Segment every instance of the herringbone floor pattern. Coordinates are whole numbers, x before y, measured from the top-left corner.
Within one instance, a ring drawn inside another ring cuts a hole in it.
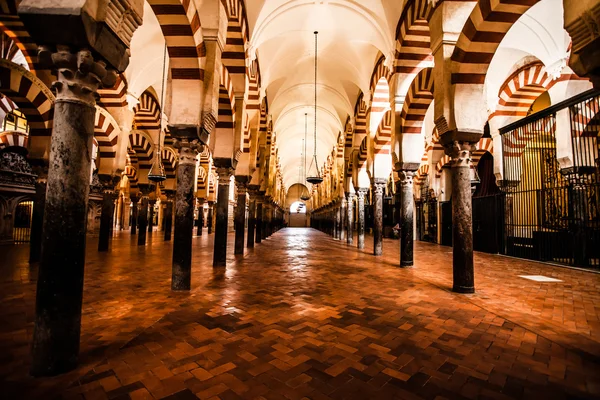
[[[11,398],[116,399],[474,399],[541,399],[600,398],[600,275],[482,254],[476,255],[476,295],[451,294],[451,249],[417,242],[415,269],[396,268],[398,242],[386,241],[384,257],[376,258],[311,229],[287,229],[279,232],[241,257],[230,256],[227,270],[211,268],[212,236],[194,238],[193,290],[189,293],[170,292],[171,244],[165,244],[156,232],[148,246],[139,249],[126,233],[116,237],[111,254],[96,254],[93,240],[89,245],[84,306],[81,368],[58,378],[38,379],[27,378],[29,342],[31,335],[35,289],[35,271],[26,264],[26,247],[10,249],[2,266],[0,389]],[[540,283],[517,277],[537,274],[556,277],[564,282]]]

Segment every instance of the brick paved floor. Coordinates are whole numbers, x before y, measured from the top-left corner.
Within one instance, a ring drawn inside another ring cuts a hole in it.
[[[229,256],[227,269],[212,269],[212,235],[194,238],[193,290],[189,293],[170,292],[171,243],[164,243],[157,232],[145,248],[139,248],[127,233],[116,236],[111,253],[97,254],[94,238],[88,245],[82,330],[81,365],[76,371],[54,378],[34,379],[27,376],[35,296],[36,268],[27,263],[28,246],[4,246],[0,263],[0,399],[40,398],[91,399],[240,399],[369,399],[518,398],[529,399],[600,398],[600,275],[485,254],[476,254],[476,295],[451,294],[451,249],[426,243],[416,243],[416,268],[398,269],[398,241],[385,241],[383,257],[373,258],[368,247],[363,253],[314,230],[287,228],[240,257]],[[563,280],[552,284],[529,281],[517,275],[544,275]]]

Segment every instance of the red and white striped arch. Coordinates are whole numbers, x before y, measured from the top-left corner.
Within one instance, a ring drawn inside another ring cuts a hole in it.
[[[427,111],[433,100],[433,86],[434,82],[432,68],[425,68],[418,73],[410,86],[404,102],[400,118],[402,126],[400,131],[404,134],[418,134],[422,133],[423,122]]]

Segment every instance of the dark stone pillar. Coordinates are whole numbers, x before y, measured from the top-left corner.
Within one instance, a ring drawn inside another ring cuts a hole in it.
[[[245,227],[246,211],[247,185],[248,177],[236,177],[237,189],[238,194],[237,197],[237,204],[235,212],[235,243],[234,254],[243,254],[244,252]]]
[[[46,199],[43,220],[42,247],[37,285],[36,303],[32,345],[32,362],[31,373],[35,376],[45,376],[59,374],[75,368],[78,363],[80,340],[88,202],[95,116],[95,96],[100,80],[104,80],[107,74],[104,65],[93,61],[91,53],[86,49],[73,54],[64,46],[56,53],[52,54],[52,60],[58,71],[57,80],[54,84],[56,95],[47,184]],[[41,51],[40,59],[49,60],[51,55],[46,51]]]
[[[148,215],[148,198],[146,193],[143,193],[142,196],[138,212],[138,246],[142,246],[146,244],[147,227]]]
[[[354,194],[351,193],[347,193],[347,244],[353,244],[353,233],[354,217],[353,204]]]
[[[262,212],[262,227],[261,231],[262,239],[265,240],[268,236],[268,215],[270,207],[268,200],[263,203]]]
[[[347,223],[347,201],[345,196],[344,194],[341,201],[340,210],[340,232],[339,236],[341,241],[344,242],[346,241]]]
[[[198,217],[197,234],[198,236],[202,236],[203,232],[204,218],[204,199],[198,199],[198,205],[199,203],[198,210]]]
[[[413,219],[414,211],[413,182],[413,177],[416,171],[408,170],[403,170],[398,173],[399,178],[398,187],[400,194],[400,267],[410,267],[414,265],[413,248],[414,244],[413,241],[414,223]]]
[[[153,231],[154,223],[154,207],[156,203],[156,199],[150,199],[148,203],[149,207],[148,218],[148,233],[151,235]]]
[[[135,193],[130,195],[130,196],[132,203],[131,227],[131,234],[134,235],[136,234],[137,223],[138,219],[139,209],[139,205],[140,195],[136,193]]]
[[[118,177],[113,177],[109,175],[98,175],[103,187],[103,197],[102,202],[100,226],[98,246],[98,251],[109,251],[111,232],[111,228],[113,223],[114,213],[114,202],[117,196],[115,192],[115,186],[119,179]]]
[[[191,141],[184,136],[180,135],[177,128],[171,130],[175,139],[174,146],[179,150],[179,160],[177,170],[177,184],[175,202],[175,222],[173,248],[172,263],[172,277],[171,288],[175,291],[183,291],[190,290],[191,284],[192,243],[193,229],[194,190],[196,185],[195,177],[196,169],[196,157],[202,146],[195,140]]]
[[[365,188],[360,188],[357,193],[358,198],[358,202],[357,206],[358,208],[357,213],[358,217],[357,226],[357,232],[358,240],[357,245],[358,249],[364,249],[365,245],[365,211],[364,213],[365,205],[365,196],[369,190]]]
[[[373,184],[373,194],[374,198],[373,202],[374,214],[373,234],[374,240],[374,256],[380,256],[383,252],[383,194],[386,183],[385,179],[378,179],[376,178]]]
[[[208,209],[208,213],[207,222],[208,226],[207,228],[208,234],[212,234],[213,230],[213,223],[214,207],[214,203],[211,201],[209,201],[208,204],[209,205]]]
[[[30,253],[29,262],[32,263],[40,261],[42,238],[42,231],[46,193],[46,177],[42,181],[38,178],[35,189],[36,191],[33,205],[31,226],[30,239]]]
[[[164,220],[164,240],[166,241],[170,241],[171,239],[172,226],[173,216],[173,203],[172,199],[169,198],[167,202],[166,201]]]
[[[248,225],[247,248],[254,248],[255,232],[255,224],[256,204],[256,200],[255,195],[251,193],[250,198],[248,213]]]
[[[263,204],[262,200],[257,199],[256,202],[256,220],[255,224],[256,232],[255,242],[257,243],[261,243],[263,235],[262,231],[263,229]]]
[[[224,167],[218,167],[217,172],[219,176],[216,217],[215,233],[213,259],[213,267],[226,266],[227,248],[228,220],[229,198],[230,179],[234,172],[234,168]]]
[[[453,291],[460,293],[474,293],[473,239],[472,232],[472,202],[470,164],[473,145],[467,142],[454,141],[446,146],[446,152],[451,156],[452,182],[452,214],[453,236]]]

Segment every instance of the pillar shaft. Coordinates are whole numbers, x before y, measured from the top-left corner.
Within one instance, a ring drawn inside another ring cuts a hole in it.
[[[386,183],[386,181],[376,179],[373,185],[373,212],[374,216],[373,227],[374,249],[374,256],[380,256],[383,252],[383,194]]]
[[[414,223],[413,219],[414,211],[413,182],[414,171],[400,171],[399,174],[400,179],[399,183],[400,195],[400,267],[411,267],[414,263],[413,251],[414,241],[413,235],[414,227]]]
[[[453,291],[461,293],[471,293],[475,292],[474,285],[472,218],[472,198],[471,187],[470,160],[472,145],[468,143],[455,141],[449,152],[452,159],[451,163],[452,177],[452,214],[453,236]]]
[[[364,210],[365,206],[365,196],[368,190],[369,189],[359,189],[357,194],[358,198],[358,202],[357,207],[358,207],[357,214],[358,218],[357,225],[357,232],[358,240],[357,245],[358,249],[364,249],[365,245],[365,214]]]
[[[154,223],[154,208],[156,201],[157,200],[149,200],[148,207],[148,233],[151,235],[153,231]]]
[[[58,71],[58,80],[54,83],[57,95],[55,103],[45,206],[43,221],[42,248],[37,286],[36,304],[32,346],[32,374],[36,376],[59,374],[75,368],[78,362],[80,339],[88,202],[95,116],[95,93],[98,86],[98,76],[86,71],[103,71],[104,67],[92,61],[90,51],[84,50],[75,54],[63,49],[52,56]],[[92,65],[84,64],[88,69],[79,70],[78,58],[90,60]],[[88,91],[81,91],[83,85]]]
[[[354,219],[353,204],[353,200],[354,196],[353,195],[349,193],[347,196],[348,200],[347,201],[347,244],[353,244],[353,231]]]
[[[239,184],[238,189],[237,204],[235,212],[235,245],[234,254],[243,254],[244,250],[246,209],[246,197],[247,190],[245,185]]]
[[[248,217],[248,224],[247,247],[249,248],[254,248],[255,225],[256,203],[254,196],[251,196],[249,204]]]
[[[131,198],[132,203],[131,224],[131,234],[134,235],[136,234],[138,215],[138,207],[139,197],[136,195],[132,195]]]
[[[172,263],[172,280],[171,284],[172,290],[179,291],[190,290],[191,286],[191,271],[192,249],[194,197],[196,165],[196,156],[201,147],[197,143],[191,142],[185,139],[176,139],[175,145],[179,150],[179,161],[177,171],[177,185],[175,199],[175,220]]]
[[[227,238],[229,206],[229,199],[230,179],[233,173],[233,168],[217,168],[219,178],[217,202],[216,219],[214,244],[213,261],[213,267],[226,266],[227,246]]]
[[[344,242],[346,241],[347,225],[347,201],[345,197],[343,197],[340,208],[340,240]]]
[[[198,213],[198,217],[197,234],[198,236],[202,236],[203,232],[204,216],[204,209],[203,204],[204,206],[204,202],[203,200],[199,202]]]
[[[263,204],[261,201],[257,201],[256,204],[256,217],[255,226],[256,230],[255,235],[255,242],[257,243],[261,243],[263,235],[262,233],[263,227]]]
[[[111,232],[111,227],[113,222],[114,208],[114,203],[115,195],[113,191],[106,190],[103,194],[101,209],[101,213],[100,226],[98,246],[98,251],[109,251]]]
[[[164,240],[166,241],[170,241],[171,239],[172,228],[173,212],[173,201],[169,199],[166,203],[165,209],[164,222]]]
[[[148,197],[143,196],[141,200],[140,204],[138,208],[138,246],[142,246],[146,244],[147,229],[148,217]]]
[[[40,261],[42,240],[42,231],[46,193],[46,180],[38,181],[35,188],[36,191],[33,205],[31,226],[30,241],[30,253],[29,262],[31,263]]]
[[[213,202],[209,202],[207,222],[208,225],[207,230],[208,234],[212,234],[213,232],[213,222],[214,210],[214,206]]]

